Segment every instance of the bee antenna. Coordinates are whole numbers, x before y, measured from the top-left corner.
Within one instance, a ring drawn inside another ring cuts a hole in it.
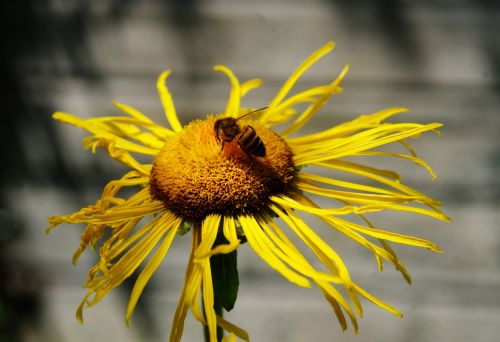
[[[259,109],[251,111],[242,115],[235,119],[238,120],[251,114],[253,114],[260,111],[267,109],[269,107],[265,106],[267,107],[263,107]]]

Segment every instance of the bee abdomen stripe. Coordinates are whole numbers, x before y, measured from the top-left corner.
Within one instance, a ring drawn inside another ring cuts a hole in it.
[[[256,135],[255,135],[251,141],[249,143],[245,143],[246,147],[247,145],[249,149],[254,149],[258,147],[258,145],[262,143],[260,138]]]
[[[265,151],[265,146],[260,138],[257,137],[249,147],[247,144],[247,148],[248,152],[249,152],[256,155],[257,156],[265,156],[266,150]]]
[[[248,126],[247,129],[242,130],[239,137],[240,142],[246,144],[250,144],[252,140],[254,140],[257,136],[254,129],[250,126]]]

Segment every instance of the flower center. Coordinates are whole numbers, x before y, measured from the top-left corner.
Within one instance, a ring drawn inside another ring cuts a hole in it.
[[[249,145],[252,141],[237,135],[233,138],[217,133],[213,127],[221,116],[210,116],[205,120],[192,121],[182,131],[167,139],[163,148],[155,158],[150,177],[150,181],[152,196],[163,201],[167,209],[182,217],[197,221],[211,213],[218,213],[226,215],[235,215],[255,212],[264,208],[268,202],[269,196],[287,191],[295,177],[295,170],[291,150],[278,134],[252,121],[251,126],[266,149],[262,157],[262,146],[258,149]],[[240,132],[245,131],[245,135],[253,133],[246,129],[248,121],[238,119],[237,123]]]

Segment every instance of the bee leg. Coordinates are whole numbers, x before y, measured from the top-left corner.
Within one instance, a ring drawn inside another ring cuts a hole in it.
[[[242,150],[246,156],[247,157],[247,161],[250,167],[252,167],[253,163],[254,162],[252,157],[251,154],[250,154],[246,151],[243,149]]]
[[[219,156],[222,152],[224,148],[224,144],[225,142],[226,141],[222,140],[221,147],[219,154]]]

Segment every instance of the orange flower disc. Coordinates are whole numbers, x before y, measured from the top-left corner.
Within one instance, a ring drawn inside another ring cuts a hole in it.
[[[166,208],[180,216],[194,220],[199,220],[211,213],[233,215],[256,212],[267,205],[269,196],[286,192],[295,178],[295,171],[292,152],[286,143],[279,135],[255,122],[250,123],[266,147],[266,154],[263,158],[252,155],[247,156],[239,146],[235,140],[222,146],[215,136],[214,123],[220,116],[210,116],[209,119],[193,121],[177,134],[167,139],[161,152],[156,156],[150,176],[151,194],[165,203]],[[238,123],[242,129],[249,121],[239,120]]]

